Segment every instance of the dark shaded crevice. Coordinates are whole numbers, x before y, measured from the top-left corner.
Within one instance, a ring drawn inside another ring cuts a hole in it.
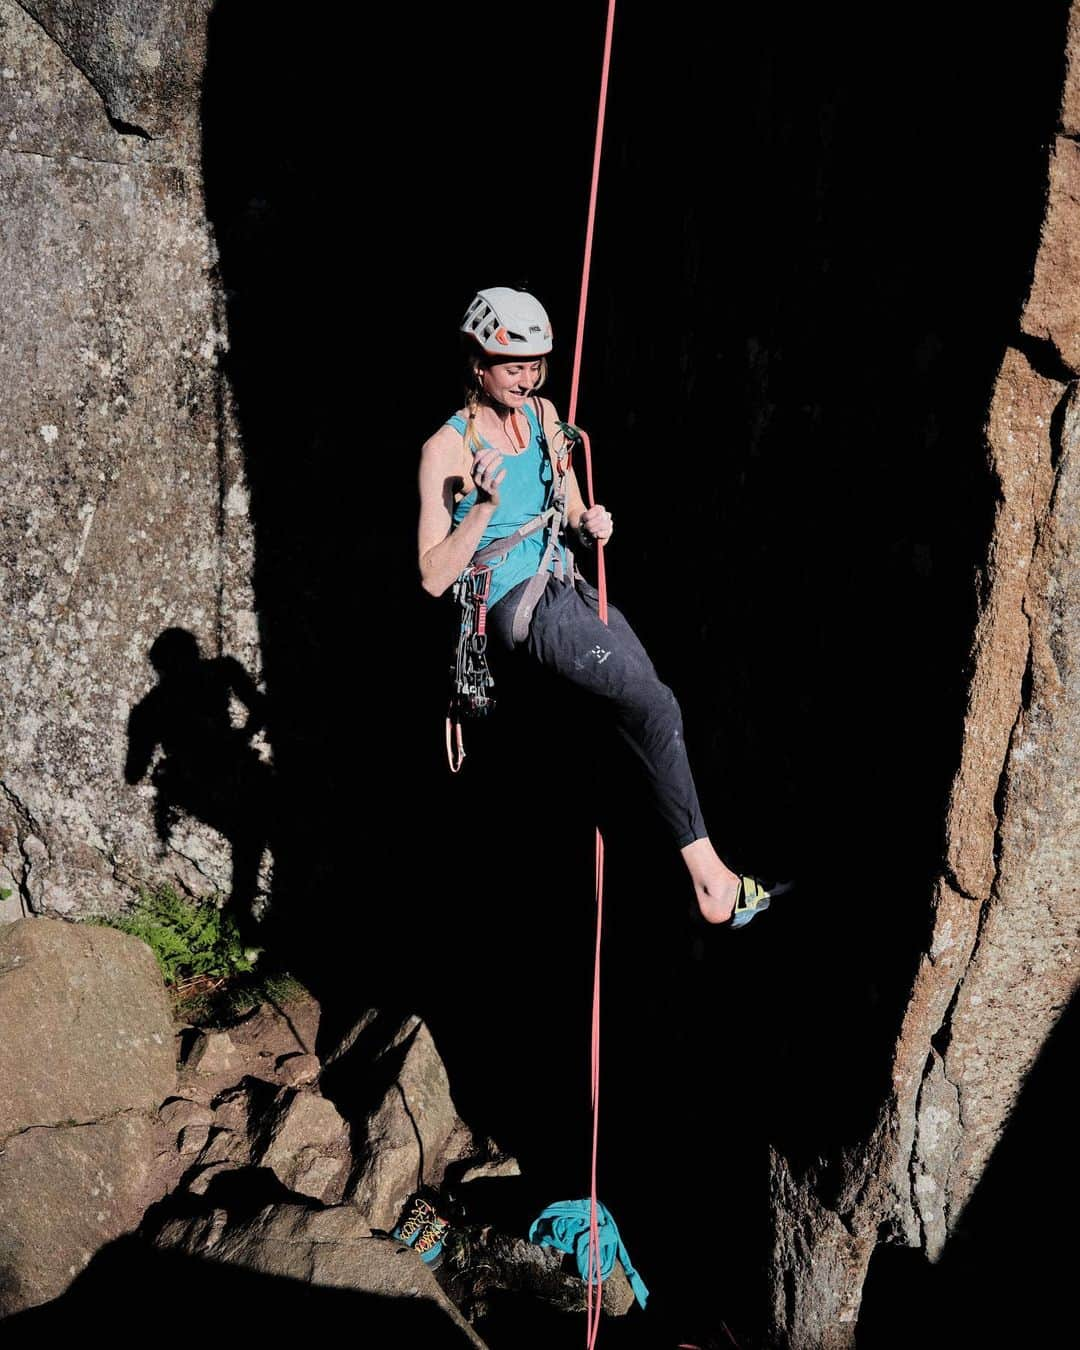
[[[1051,417],[1050,428],[1050,464],[1055,476],[1055,487],[1064,441],[1064,427],[1074,391],[1075,376],[1072,381],[1056,405]],[[1052,492],[1050,505],[1053,506],[1053,494]]]
[[[1025,358],[1038,375],[1053,382],[1071,385],[1077,380],[1077,373],[1065,363],[1056,345],[1051,339],[1042,338],[1021,332],[1013,338],[1011,345],[1023,354]]]
[[[358,1150],[363,1149],[365,1141],[358,1134],[361,1125],[391,1089],[401,1090],[398,1080],[422,1024],[416,1019],[408,1019],[417,1023],[398,1039],[404,1021],[388,1010],[384,1010],[358,1036],[352,1046],[334,1063],[325,1065],[320,1077],[320,1091],[349,1123]],[[364,1072],[358,1072],[356,1065],[366,1065]]]
[[[986,906],[985,902],[981,908],[976,927],[976,936],[971,957],[957,977],[948,1005],[937,1029],[930,1037],[929,1042],[934,1051],[939,1055],[943,1063],[947,1056],[951,1039],[951,1023],[965,975],[970,966],[977,948],[978,936],[981,932]],[[922,1079],[924,1079],[930,1067],[929,1059]]]
[[[201,876],[205,877],[208,883],[213,883],[213,875],[207,872],[204,863],[197,858],[187,854],[173,842],[170,840],[167,846],[170,852],[183,859]],[[189,888],[184,882],[182,878],[178,878],[177,883],[187,894],[193,895]],[[194,898],[203,898],[199,896]]]
[[[942,874],[948,886],[957,894],[974,903],[982,903],[979,897],[971,894],[963,887],[949,863],[945,860],[942,870]]]
[[[618,21],[580,419],[594,439],[598,497],[618,514],[624,542],[607,553],[611,591],[680,701],[701,802],[719,851],[735,867],[799,876],[801,896],[726,944],[692,945],[685,875],[619,773],[609,805],[605,1071],[605,1197],[658,1298],[713,1304],[712,1270],[767,1265],[767,1144],[782,1147],[795,1169],[844,1158],[875,1125],[941,859],[942,819],[959,756],[978,598],[972,581],[991,540],[995,494],[981,433],[993,381],[1029,287],[1045,197],[1046,129],[1057,117],[1064,7],[960,15],[917,4],[872,62],[848,53],[859,10],[749,12],[737,44],[719,19],[685,3],[663,18],[636,11]],[[304,32],[255,31],[228,0],[213,9],[204,110],[205,175],[232,345],[223,357],[244,441],[256,543],[256,591],[276,762],[285,780],[291,826],[274,878],[293,961],[327,1006],[327,1044],[362,1005],[405,1005],[428,1020],[464,1120],[514,1154],[541,1189],[574,1194],[587,1176],[587,1112],[552,1131],[537,1103],[573,1093],[586,1051],[594,798],[561,769],[543,784],[530,770],[553,734],[552,691],[499,669],[492,722],[469,729],[469,760],[452,782],[441,743],[453,610],[418,594],[414,551],[417,447],[460,403],[454,326],[476,287],[527,278],[552,313],[557,344],[548,391],[564,414],[602,33],[578,6],[553,4],[542,28],[507,13],[496,31],[471,23],[471,67],[559,71],[559,91],[536,145],[501,120],[478,126],[452,61],[465,11],[439,10],[418,45],[403,14],[374,36],[363,21],[331,52]],[[669,1133],[679,1119],[679,1180],[724,1220],[708,1252],[671,1250],[667,1188],[642,1185],[642,1162]],[[314,142],[293,108],[317,104],[323,124],[380,127],[345,164],[339,144]],[[336,186],[347,171],[371,237],[360,251]],[[730,1295],[746,1326],[759,1320],[764,1280],[752,1275]],[[420,130],[402,109],[403,81],[441,111]],[[273,72],[319,72],[283,101]],[[351,68],[358,52],[379,57],[360,89]],[[986,231],[985,183],[1005,205]],[[719,1081],[733,1120],[719,1119],[711,1100]],[[988,134],[959,141],[945,128],[976,124]],[[526,766],[510,790],[493,792],[510,765]]]
[[[1054,1214],[1072,1215],[1077,1202],[1077,1170],[1068,1165],[1075,1128],[1072,1112],[1062,1110],[1062,1102],[1069,1100],[1080,1030],[1080,1001],[1074,998],[1041,1050],[978,1185],[955,1224],[937,1263],[929,1265],[922,1252],[881,1244],[872,1256],[858,1326],[859,1350],[902,1350],[916,1343],[945,1346],[985,1344],[1056,1345],[1069,1340],[1072,1248],[1061,1240]]]
[[[143,128],[135,124],[126,122],[116,117],[110,112],[103,93],[101,96],[105,105],[106,115],[111,125],[119,134],[127,136],[135,136],[147,142],[154,140],[154,136]]]
[[[1013,750],[1019,729],[1029,711],[1033,680],[1033,653],[1030,635],[1030,618],[1024,613],[1028,631],[1028,645],[1017,710],[1007,739],[1005,755],[1001,767],[993,804],[995,822],[992,854],[993,858],[994,876],[990,889],[991,899],[994,894],[1000,869],[1000,860],[1002,844],[1002,831],[1005,821],[1008,799],[1008,792],[1011,779],[1010,767]]]
[[[72,66],[79,71],[99,96],[107,119],[115,131],[124,136],[135,136],[147,142],[156,139],[147,131],[138,125],[124,121],[112,113],[107,95],[80,61],[49,28],[35,11],[20,0],[16,0],[22,10],[54,44]]]
[[[31,810],[16,792],[6,783],[0,780],[0,789],[5,795],[17,815],[27,828],[27,832],[33,834],[44,841],[42,827]]]
[[[456,1330],[443,1311],[424,1298],[383,1296],[255,1271],[233,1262],[159,1249],[141,1232],[124,1236],[101,1248],[60,1298],[4,1319],[8,1345],[38,1343],[42,1336],[76,1337],[89,1325],[110,1321],[121,1306],[134,1321],[150,1324],[182,1291],[199,1305],[215,1307],[215,1334],[230,1341],[245,1342],[254,1337],[272,1344],[284,1336],[310,1340],[313,1326],[347,1325],[357,1330],[364,1346],[423,1345],[467,1349],[473,1342]],[[260,1198],[262,1205],[294,1201],[296,1196],[268,1185]],[[225,1201],[224,1188],[212,1186],[207,1193]],[[361,1238],[358,1247],[373,1239]]]
[[[418,1152],[416,1184],[417,1190],[425,1185],[425,1153],[422,1136],[415,1116],[409,1105],[406,1095],[399,1082],[395,1086],[403,1109],[413,1130]]]
[[[40,841],[47,850],[47,838],[39,823],[25,803],[7,784],[0,780],[0,789],[7,798],[16,817],[16,832],[19,851],[22,861],[22,875],[16,879],[22,907],[26,915],[31,915],[37,912],[32,898],[29,884],[32,871],[35,865],[32,857],[26,847],[26,835],[31,834]]]

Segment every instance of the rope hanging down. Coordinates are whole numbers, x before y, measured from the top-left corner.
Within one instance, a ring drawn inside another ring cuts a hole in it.
[[[598,1338],[602,1301],[602,1288],[599,1282],[600,1260],[597,1183],[600,1049],[600,959],[603,895],[604,845],[601,832],[597,827],[595,850],[596,935],[595,940],[591,1051],[592,1150],[590,1192],[589,1271],[587,1282],[587,1323],[586,1350],[594,1350]],[[583,267],[567,421],[575,425],[586,314],[603,133],[609,78],[615,9],[615,0],[609,0],[606,26]],[[606,624],[608,616],[603,540],[597,542],[596,553],[600,619]],[[586,470],[586,489],[589,506],[595,505],[589,436],[581,432]]]
[[[596,930],[594,960],[591,1067],[592,1131],[589,1251],[589,1274],[587,1282],[587,1325],[586,1350],[596,1350],[602,1306],[602,1287],[598,1278],[601,1265],[598,1220],[597,1176],[600,1054],[600,972],[604,863],[604,844],[601,832],[597,827],[595,854]],[[615,9],[615,0],[609,0],[606,27],[585,246],[569,405],[567,421],[575,426],[592,250],[602,142],[610,68]],[[608,614],[603,541],[599,540],[596,549],[598,605],[600,619],[607,624]],[[586,472],[586,490],[589,507],[595,505],[589,436],[579,428],[583,448]],[[721,1326],[734,1347],[738,1344],[725,1322]]]

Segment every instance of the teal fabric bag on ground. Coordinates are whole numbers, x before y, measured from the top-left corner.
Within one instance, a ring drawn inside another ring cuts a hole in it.
[[[574,1254],[582,1281],[587,1281],[589,1268],[590,1199],[560,1202],[547,1206],[529,1228],[529,1240],[543,1246],[551,1246],[564,1252]],[[609,1277],[617,1256],[624,1269],[638,1304],[644,1309],[649,1291],[632,1265],[614,1220],[605,1206],[597,1201],[597,1212],[601,1282]]]

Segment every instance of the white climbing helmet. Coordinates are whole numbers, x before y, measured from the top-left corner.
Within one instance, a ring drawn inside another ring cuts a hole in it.
[[[460,331],[473,337],[485,353],[493,355],[540,357],[552,350],[552,331],[550,321],[542,305],[529,293],[504,287],[496,287],[479,291],[467,310],[460,326]]]

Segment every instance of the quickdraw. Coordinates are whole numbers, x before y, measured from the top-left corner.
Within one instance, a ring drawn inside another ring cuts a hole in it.
[[[495,686],[486,657],[487,638],[486,629],[487,600],[490,589],[491,567],[484,562],[464,570],[454,585],[454,596],[461,608],[461,621],[457,645],[453,689],[446,721],[446,742],[449,767],[454,774],[459,771],[465,756],[461,726],[462,717],[478,718],[487,715],[494,706],[494,700],[489,691]]]

